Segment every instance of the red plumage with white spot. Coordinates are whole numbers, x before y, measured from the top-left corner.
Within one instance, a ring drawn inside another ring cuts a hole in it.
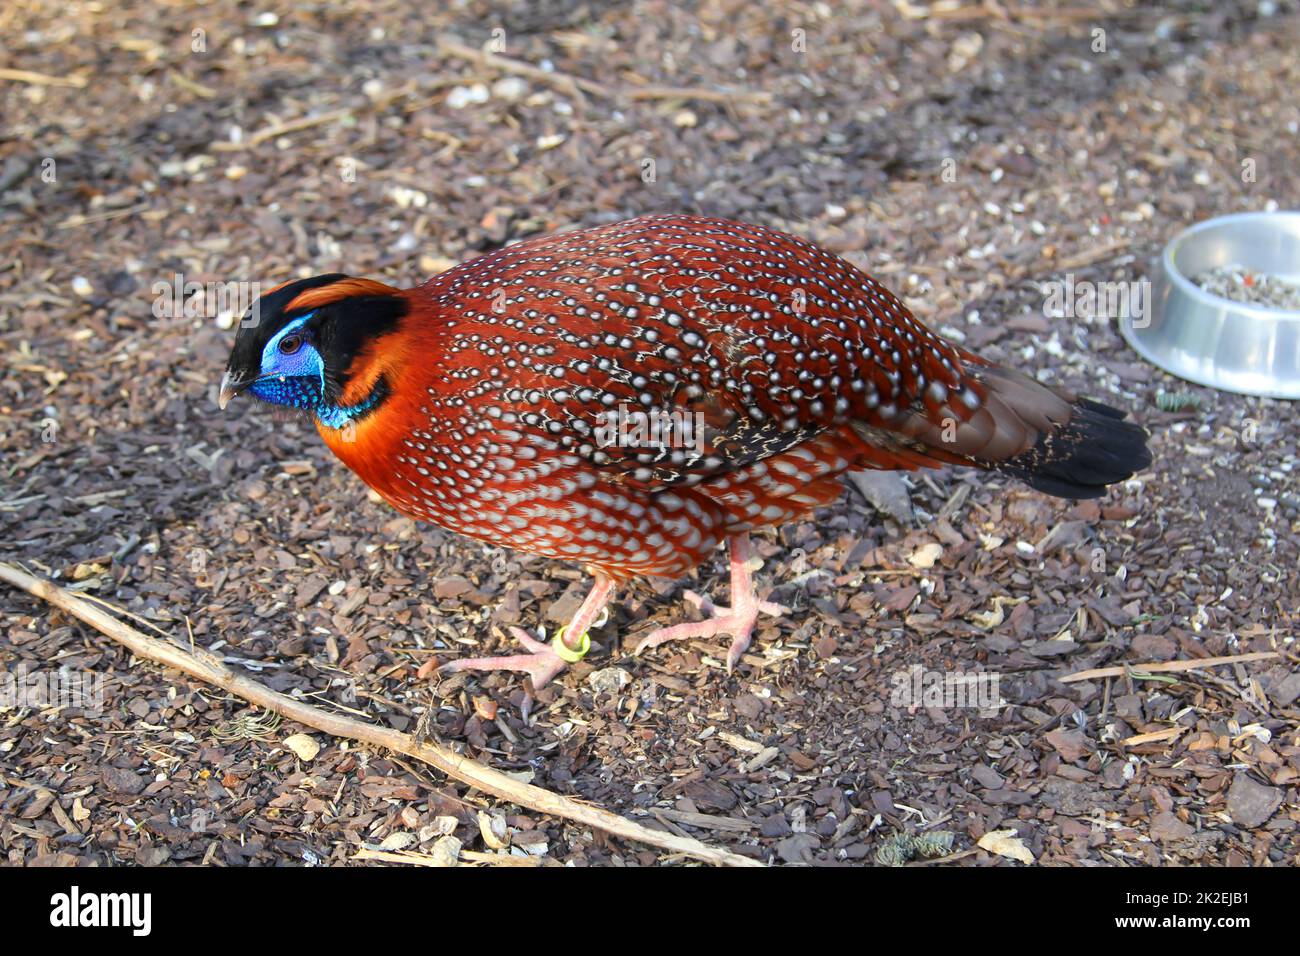
[[[470,537],[584,565],[599,579],[589,604],[599,611],[614,583],[635,575],[679,576],[697,566],[726,538],[733,542],[733,590],[747,588],[744,535],[754,529],[788,520],[837,499],[841,473],[854,468],[910,469],[957,463],[1008,472],[1054,495],[1090,498],[1149,463],[1142,430],[1108,407],[1064,394],[984,360],[925,328],[884,286],[843,260],[791,235],[726,220],[666,215],[525,241],[458,266],[406,291],[387,290],[405,303],[405,316],[351,360],[339,400],[360,403],[382,377],[386,395],[374,411],[344,430],[319,425],[334,452],[399,511]],[[698,633],[744,630],[732,647],[734,661],[763,605],[750,592]],[[540,644],[530,656],[502,659],[544,683],[552,669]],[[324,303],[345,280],[301,293]],[[576,621],[583,637],[595,611]]]

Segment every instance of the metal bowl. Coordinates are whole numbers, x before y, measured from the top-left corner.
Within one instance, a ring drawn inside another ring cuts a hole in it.
[[[1204,291],[1191,280],[1206,270],[1234,264],[1290,281],[1300,280],[1300,211],[1234,214],[1205,221],[1182,232],[1166,246],[1157,264],[1148,314],[1120,317],[1120,333],[1142,357],[1163,369],[1189,381],[1228,391],[1272,398],[1300,399],[1300,312],[1235,302]]]

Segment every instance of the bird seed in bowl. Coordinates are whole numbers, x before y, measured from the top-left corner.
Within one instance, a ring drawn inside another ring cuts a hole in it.
[[[1239,264],[1228,264],[1202,273],[1193,280],[1204,291],[1228,300],[1288,311],[1300,311],[1300,284],[1247,268]]]

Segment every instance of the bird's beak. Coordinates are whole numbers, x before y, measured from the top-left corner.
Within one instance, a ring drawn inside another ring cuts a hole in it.
[[[224,410],[230,400],[246,387],[250,383],[234,380],[228,369],[223,376],[217,401],[219,408]]]

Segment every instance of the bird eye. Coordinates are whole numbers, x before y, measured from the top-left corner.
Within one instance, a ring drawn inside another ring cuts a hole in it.
[[[279,344],[279,351],[285,354],[292,354],[298,351],[302,344],[302,337],[296,334],[292,334],[282,339]]]

